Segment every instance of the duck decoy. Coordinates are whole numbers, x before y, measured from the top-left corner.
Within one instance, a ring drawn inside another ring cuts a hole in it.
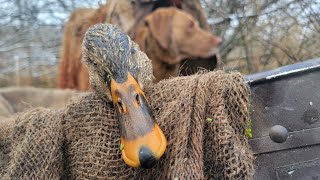
[[[83,50],[83,61],[88,67],[91,88],[101,97],[105,100],[113,103],[119,122],[122,158],[126,164],[132,167],[138,167],[149,168],[153,167],[163,154],[166,148],[167,141],[162,131],[157,123],[155,123],[149,104],[143,91],[143,87],[147,84],[152,83],[153,78],[151,61],[148,58],[131,39],[118,28],[110,24],[97,24],[88,29],[85,35],[82,46]]]

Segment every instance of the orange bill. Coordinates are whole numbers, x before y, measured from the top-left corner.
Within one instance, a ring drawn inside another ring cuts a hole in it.
[[[122,151],[122,157],[123,159],[126,163],[127,164],[132,167],[137,167],[141,166],[142,163],[146,168],[152,165],[155,161],[160,159],[160,158],[163,154],[166,148],[166,139],[160,128],[156,123],[153,129],[150,133],[149,133],[145,135],[134,140],[126,140],[123,138],[121,138],[121,142],[124,146],[123,150]]]
[[[113,102],[118,115],[121,138],[121,143],[123,147],[122,152],[122,157],[126,164],[132,167],[137,167],[150,168],[154,166],[157,160],[159,160],[165,151],[167,142],[165,137],[161,129],[154,121],[151,110],[144,93],[137,82],[128,71],[128,76],[126,81],[120,83],[113,79],[111,81],[111,93]]]

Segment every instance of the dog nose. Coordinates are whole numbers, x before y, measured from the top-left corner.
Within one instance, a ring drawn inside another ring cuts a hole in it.
[[[156,161],[157,161],[152,152],[148,147],[142,146],[139,151],[139,159],[141,166],[142,167],[146,169],[152,168],[156,163]]]
[[[222,44],[222,39],[219,37],[215,37],[214,39],[216,44],[219,46]]]

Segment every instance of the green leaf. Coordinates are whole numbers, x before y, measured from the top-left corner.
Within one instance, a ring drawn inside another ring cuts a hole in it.
[[[120,50],[122,53],[124,50],[124,49],[120,47],[119,51]]]
[[[247,137],[252,138],[252,129],[250,127],[246,129],[246,133]]]
[[[120,144],[120,150],[122,151],[124,149],[124,145],[122,144]]]
[[[250,119],[247,125],[246,132],[246,136],[250,138],[252,138],[252,122]]]
[[[208,122],[212,122],[214,120],[212,118],[208,118],[206,119]]]

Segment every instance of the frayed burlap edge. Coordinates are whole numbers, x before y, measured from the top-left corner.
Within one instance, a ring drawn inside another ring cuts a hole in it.
[[[118,126],[112,105],[103,101],[97,96],[91,93],[73,101],[65,109],[58,111],[52,111],[42,108],[26,112],[17,119],[12,135],[12,145],[11,158],[4,179],[100,179],[227,179],[252,179],[254,173],[252,152],[249,147],[245,132],[246,126],[249,120],[248,113],[248,103],[249,90],[242,77],[239,73],[225,73],[221,71],[203,73],[188,77],[175,78],[163,81],[145,90],[151,104],[155,118],[164,132],[168,140],[168,147],[164,155],[154,169],[147,170],[130,168],[122,162],[121,156]]]

